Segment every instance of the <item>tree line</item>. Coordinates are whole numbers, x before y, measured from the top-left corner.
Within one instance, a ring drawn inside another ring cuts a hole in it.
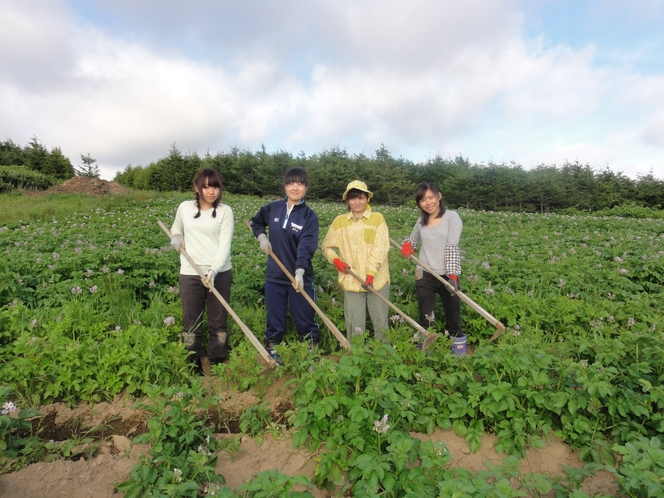
[[[287,169],[297,166],[307,169],[311,183],[307,198],[319,200],[339,200],[348,182],[357,179],[365,181],[374,194],[375,203],[395,205],[412,202],[417,184],[426,180],[437,184],[443,193],[446,205],[452,208],[463,206],[470,209],[539,212],[561,211],[569,208],[594,211],[631,203],[648,208],[661,209],[664,205],[664,181],[655,178],[652,173],[638,176],[636,180],[607,168],[597,172],[587,164],[565,162],[562,166],[544,165],[528,170],[517,164],[472,164],[465,157],[445,158],[438,156],[423,163],[415,163],[401,157],[395,158],[383,144],[372,156],[351,154],[337,147],[307,157],[304,153],[295,156],[283,150],[268,154],[264,147],[256,152],[235,148],[214,154],[182,153],[174,144],[166,156],[146,166],[128,166],[113,179],[129,188],[163,191],[191,191],[194,174],[202,167],[210,167],[219,171],[224,181],[224,188],[227,192],[260,196],[282,196],[282,178]]]
[[[19,166],[36,173],[51,177],[55,180],[65,180],[71,178],[75,175],[75,169],[70,160],[64,155],[59,147],[54,147],[50,151],[41,143],[37,137],[32,137],[29,143],[23,147],[15,143],[10,139],[0,142],[0,166]]]
[[[299,166],[308,170],[311,181],[308,197],[317,200],[338,200],[349,181],[362,179],[375,194],[374,199],[378,204],[397,205],[412,202],[416,185],[423,181],[430,181],[438,185],[444,195],[446,204],[453,209],[462,206],[470,209],[539,212],[561,211],[570,208],[588,211],[595,211],[630,204],[656,209],[664,209],[664,181],[654,177],[652,173],[638,176],[635,180],[607,168],[597,172],[587,164],[565,162],[562,166],[543,165],[527,170],[515,163],[475,164],[461,156],[446,158],[437,156],[422,163],[415,163],[401,157],[393,157],[383,144],[373,155],[350,154],[337,146],[309,156],[302,153],[296,156],[284,150],[268,153],[264,147],[255,152],[234,147],[229,151],[212,154],[183,153],[174,144],[164,157],[146,166],[128,166],[113,179],[128,188],[162,191],[191,191],[194,174],[202,167],[216,168],[221,174],[227,191],[242,194],[273,197],[282,195],[282,176],[288,168]],[[24,148],[10,140],[0,142],[0,191],[16,188],[44,189],[77,175],[98,176],[99,170],[90,154],[81,155],[82,165],[76,168],[57,146],[49,150],[34,136]]]
[[[82,165],[74,166],[68,157],[64,155],[59,147],[54,147],[50,151],[41,143],[37,137],[32,137],[29,143],[23,147],[9,139],[0,142],[0,192],[9,191],[15,189],[25,189],[44,190],[76,175],[99,178],[100,171],[95,159],[91,157],[89,153],[81,156]]]

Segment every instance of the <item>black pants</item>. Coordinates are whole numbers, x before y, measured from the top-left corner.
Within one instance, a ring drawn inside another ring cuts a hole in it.
[[[207,323],[208,327],[207,354],[211,361],[221,361],[227,359],[227,329],[228,313],[216,296],[203,285],[200,276],[180,274],[179,281],[184,324],[183,337],[186,349],[191,351],[192,360],[196,360],[205,355],[202,346],[205,336],[202,325],[204,311],[207,306]],[[232,281],[232,269],[216,275],[214,283],[215,288],[226,301],[230,302],[230,293]]]
[[[416,290],[418,298],[419,310],[419,318],[418,323],[427,330],[432,325],[435,319],[434,313],[436,302],[436,295],[439,295],[443,304],[445,328],[452,337],[458,337],[462,335],[460,308],[461,304],[460,298],[456,295],[452,296],[445,285],[428,272],[424,271],[423,277],[416,281]],[[443,279],[448,280],[447,276],[442,276]]]

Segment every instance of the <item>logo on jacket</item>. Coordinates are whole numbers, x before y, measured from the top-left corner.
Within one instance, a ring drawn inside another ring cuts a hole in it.
[[[303,226],[295,224],[296,223],[291,222],[291,224],[292,228],[293,228],[297,230],[302,230]]]
[[[274,222],[278,223],[279,222],[279,218],[277,216],[275,219],[274,217]]]

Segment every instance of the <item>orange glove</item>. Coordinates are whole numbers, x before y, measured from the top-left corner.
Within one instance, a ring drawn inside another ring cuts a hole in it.
[[[372,286],[373,288],[373,283],[374,277],[371,275],[367,275],[365,283],[363,286],[365,288],[369,287],[367,286]]]
[[[333,259],[333,263],[337,268],[339,272],[341,272],[345,274],[350,268],[350,266],[338,258]]]
[[[407,241],[402,244],[401,251],[402,256],[406,258],[410,259],[410,256],[415,254],[411,242]]]

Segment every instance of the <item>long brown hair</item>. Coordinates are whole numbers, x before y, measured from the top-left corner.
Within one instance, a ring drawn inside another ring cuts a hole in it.
[[[214,201],[212,217],[216,219],[216,209],[222,198],[223,186],[221,176],[216,170],[209,168],[202,168],[197,174],[194,180],[194,184],[196,192],[196,198],[195,203],[198,209],[197,213],[193,218],[199,218],[201,213],[200,202],[200,197],[198,191],[202,191],[203,187],[207,186],[216,187],[220,189],[219,197]]]
[[[445,211],[445,209],[442,198],[442,194],[438,188],[434,184],[430,182],[423,182],[418,185],[415,195],[416,202],[421,212],[422,226],[426,226],[429,221],[429,214],[420,207],[420,202],[429,190],[436,195],[440,195],[441,197],[439,203],[440,210],[436,218],[442,217]]]

